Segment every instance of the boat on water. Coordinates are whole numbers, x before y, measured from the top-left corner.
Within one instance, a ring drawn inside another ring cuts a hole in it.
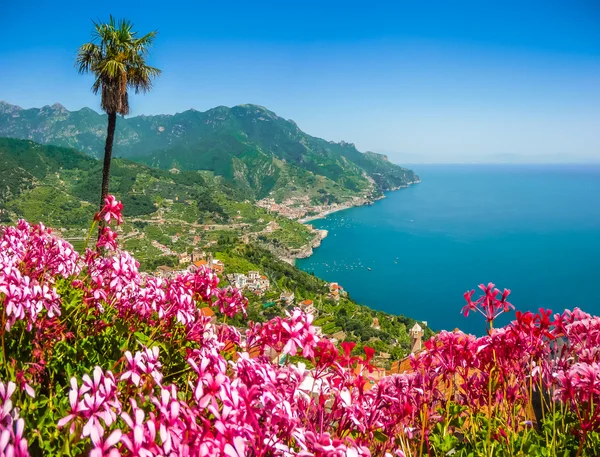
[[[372,270],[369,266],[368,269],[368,271],[371,271]]]

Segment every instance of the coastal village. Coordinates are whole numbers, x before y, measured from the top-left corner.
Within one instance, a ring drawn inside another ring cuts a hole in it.
[[[269,211],[299,222],[307,222],[311,220],[324,217],[331,213],[352,207],[372,204],[372,200],[366,195],[362,197],[357,196],[353,196],[343,203],[333,203],[329,205],[317,205],[311,204],[311,198],[307,195],[299,197],[290,197],[278,203],[272,198],[265,198],[256,202],[256,205]]]
[[[276,291],[268,277],[259,271],[236,272],[224,274],[226,265],[211,254],[196,248],[191,254],[184,253],[179,255],[179,266],[175,268],[164,265],[159,266],[154,273],[159,277],[170,278],[180,274],[196,271],[201,268],[209,268],[228,281],[229,285],[240,290],[249,297],[260,299],[268,292]],[[262,302],[262,310],[277,306],[286,311],[291,312],[296,308],[317,318],[320,314],[313,299],[299,299],[293,291],[281,290],[275,299]],[[391,360],[391,354],[381,351],[373,357],[374,370],[370,377],[373,383],[387,375],[406,371],[410,369],[408,357],[398,360]],[[336,282],[327,283],[327,293],[323,298],[332,303],[339,303],[340,299],[349,296],[342,286]],[[420,352],[422,348],[423,328],[416,322],[409,332],[411,340],[411,355]],[[319,326],[315,324],[316,334],[320,337],[326,337],[336,344],[343,342],[347,337],[347,331],[341,330],[328,334]],[[206,306],[202,311],[204,315],[210,318],[214,324],[218,325],[214,311]],[[380,331],[380,323],[377,317],[372,319],[371,328]],[[273,350],[269,357],[275,361],[280,355]]]

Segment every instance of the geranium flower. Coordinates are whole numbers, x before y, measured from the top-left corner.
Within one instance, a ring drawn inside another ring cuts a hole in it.
[[[103,220],[109,224],[112,219],[116,220],[119,226],[123,221],[122,213],[123,206],[121,202],[116,200],[116,198],[112,195],[108,195],[105,199],[105,203],[103,207],[99,213],[97,213],[96,218],[98,221]]]

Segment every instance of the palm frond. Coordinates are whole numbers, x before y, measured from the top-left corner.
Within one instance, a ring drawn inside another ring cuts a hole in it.
[[[126,69],[125,65],[117,60],[112,59],[103,61],[99,69],[100,75],[108,79],[117,79],[121,74],[126,72]]]
[[[148,48],[151,47],[158,33],[157,31],[153,31],[140,38],[136,39],[132,43],[132,47],[136,52],[141,54],[145,56],[148,54]]]
[[[98,61],[101,57],[101,51],[99,47],[95,44],[90,42],[84,44],[79,48],[78,53],[76,59],[76,65],[79,73],[86,73],[92,70],[94,63]]]
[[[137,92],[146,92],[151,89],[153,79],[160,75],[161,71],[157,68],[146,65],[145,58],[148,54],[148,50],[156,38],[157,30],[139,37],[137,32],[133,30],[133,23],[125,19],[116,20],[111,14],[107,23],[92,21],[93,25],[92,38],[91,42],[83,44],[78,50],[76,65],[80,73],[93,73],[96,77],[91,89],[95,93],[101,92],[101,105],[103,110],[107,112],[114,112],[125,115],[129,113],[129,102],[127,89],[131,88]]]

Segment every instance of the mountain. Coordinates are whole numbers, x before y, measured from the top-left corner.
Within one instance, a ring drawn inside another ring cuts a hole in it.
[[[284,119],[263,107],[255,105],[239,105],[232,108],[221,106],[202,112],[193,109],[173,115],[138,116],[118,119],[114,153],[119,157],[127,158],[163,169],[194,170],[208,170],[221,177],[252,198],[272,197],[279,201],[291,196],[310,196],[313,202],[329,203],[344,200],[356,195],[377,196],[384,191],[394,189],[418,181],[418,177],[411,171],[391,163],[386,156],[372,152],[362,153],[352,144],[344,142],[337,143],[310,136],[302,131],[293,121]],[[99,159],[103,153],[106,130],[106,117],[88,108],[70,112],[59,104],[40,108],[26,109],[0,101],[0,136],[27,139],[42,143],[75,148]]]

